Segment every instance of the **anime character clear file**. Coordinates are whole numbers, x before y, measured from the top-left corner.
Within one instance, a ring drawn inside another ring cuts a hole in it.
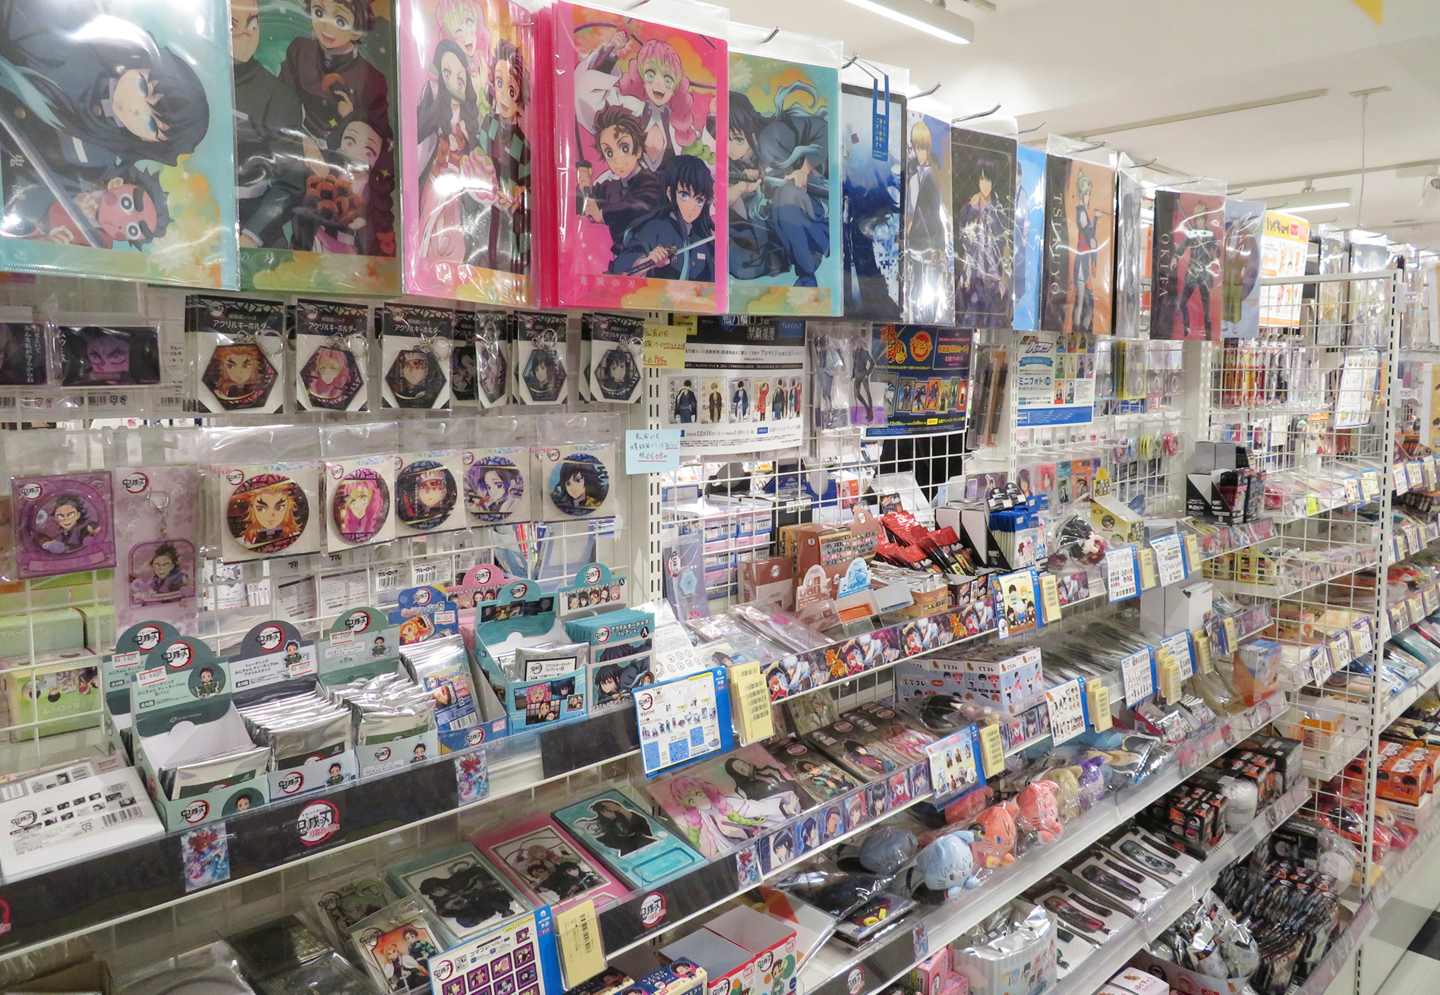
[[[1014,312],[1011,326],[1018,331],[1032,331],[1039,329],[1040,295],[1042,281],[1045,228],[1045,182],[1047,155],[1043,152],[1017,145],[1014,245]]]
[[[840,240],[841,186],[833,172],[839,162],[839,77],[837,68],[730,52],[727,194],[729,238],[729,310],[733,313],[838,316],[843,313]]]
[[[1116,172],[1111,168],[1081,160],[1052,155],[1047,157],[1046,180],[1046,225],[1041,326],[1042,331],[1111,333]]]
[[[1140,181],[1128,172],[1120,171],[1117,175],[1117,202],[1113,326],[1115,336],[1125,338],[1138,338],[1141,330],[1142,276],[1146,270],[1145,264],[1148,247],[1145,243],[1146,224],[1143,216],[1144,192]]]
[[[543,12],[544,44],[553,54],[556,71],[544,77],[555,109],[555,131],[542,150],[556,161],[545,169],[560,185],[543,206],[556,214],[541,233],[556,264],[540,264],[543,306],[617,308],[715,313],[725,311],[727,239],[726,212],[714,203],[721,188],[716,136],[727,134],[727,45],[723,39],[609,12],[559,2]]]
[[[1260,286],[1259,281],[1261,256],[1260,244],[1263,234],[1265,207],[1264,202],[1227,199],[1224,206],[1225,226],[1225,243],[1223,273],[1222,337],[1254,338],[1258,335]]]
[[[264,0],[232,0],[230,24],[235,103],[234,189],[240,229],[241,280],[246,290],[391,293],[399,291],[397,256],[398,184],[395,120],[395,62],[392,0],[310,0],[302,4]]]
[[[950,127],[947,120],[911,108],[908,113],[904,214],[905,235],[904,308],[907,321],[950,325],[955,323],[954,250]]]
[[[489,304],[525,305],[531,302],[532,167],[531,146],[535,48],[533,15],[522,6],[503,0],[397,0],[400,53],[402,163],[406,177],[403,213],[406,220],[405,290],[410,293],[459,298]]]
[[[1028,234],[1028,213],[1022,229],[1021,212],[1028,206],[1016,202],[1016,139],[954,128],[951,133],[951,170],[955,223],[955,311],[953,324],[968,328],[1010,327],[1020,278],[1014,272],[1021,262],[1020,254],[1029,248],[1013,241]],[[1025,259],[1033,266],[1038,264],[1038,250],[1033,260]]]
[[[1220,340],[1221,326],[1224,234],[1224,196],[1159,189],[1155,193],[1152,263],[1152,308],[1150,331],[1151,338]]]
[[[196,0],[177,18],[175,4],[150,0],[10,0],[0,7],[0,196],[5,204],[0,225],[0,270],[52,272],[209,288],[237,287],[235,213],[231,188],[234,136],[224,0]]]
[[[903,267],[904,241],[902,212],[906,101],[879,82],[873,88],[843,84],[841,100],[843,191],[843,258],[845,289],[845,317],[895,321],[900,319],[904,277]]]

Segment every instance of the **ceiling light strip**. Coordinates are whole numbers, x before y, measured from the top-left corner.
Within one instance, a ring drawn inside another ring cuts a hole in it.
[[[1179,114],[1116,125],[1077,133],[1080,137],[1088,138],[1098,135],[1105,135],[1175,123],[1318,98],[1328,94],[1330,90],[1323,88],[1258,100],[1227,105]]]

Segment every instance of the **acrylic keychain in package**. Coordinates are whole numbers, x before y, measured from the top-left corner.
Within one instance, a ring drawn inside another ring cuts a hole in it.
[[[588,394],[591,401],[625,404],[639,403],[643,390],[643,318],[593,313],[589,318],[591,358],[588,380]]]
[[[465,477],[461,451],[452,449],[404,454],[395,458],[396,474],[394,490],[396,533],[401,536],[418,535],[466,527],[460,499],[461,480]]]
[[[15,525],[18,575],[23,578],[36,578],[115,567],[116,555],[112,480],[109,471],[11,477],[12,518]]]
[[[105,387],[127,385],[157,385],[161,383],[159,326],[136,322],[124,325],[60,325],[53,333],[61,386]]]
[[[527,479],[531,477],[529,449],[521,446],[465,451],[464,499],[468,519],[471,523],[490,525],[531,520],[534,516],[533,495]]]
[[[6,70],[0,81],[5,124],[0,130],[0,159],[6,167],[0,181],[0,270],[72,274],[82,277],[219,289],[238,287],[236,218],[234,200],[234,112],[226,2],[206,0],[185,5],[183,18],[172,4],[141,0],[113,3],[18,0],[6,4],[0,39]]]
[[[404,289],[407,293],[497,305],[524,306],[531,304],[531,236],[536,202],[533,194],[531,141],[538,127],[534,14],[523,5],[505,0],[400,0],[396,5],[400,41],[401,143],[405,245]]]
[[[476,334],[476,316],[473,311],[457,309],[455,313],[455,336],[451,356],[451,384],[452,404],[457,407],[472,407],[477,400],[477,360],[475,340]]]
[[[544,10],[537,50],[552,53],[552,73],[541,73],[539,100],[555,109],[549,140],[536,143],[538,174],[555,182],[541,199],[547,222],[536,227],[540,306],[724,313],[726,297],[727,231],[723,176],[716,142],[727,134],[728,66],[726,35],[728,13],[713,7],[652,1],[643,12],[613,12],[562,2]]]
[[[517,402],[528,405],[557,404],[563,402],[567,378],[566,335],[566,315],[519,311],[514,317],[515,337],[515,394]]]
[[[581,315],[581,323],[579,349],[579,375],[576,382],[578,400],[582,402],[590,402],[594,399],[592,395],[593,388],[591,380],[592,345],[591,330],[592,313],[587,312]]]
[[[44,326],[29,320],[31,312],[30,308],[4,307],[0,309],[0,387],[24,386],[29,387],[45,385],[48,381],[47,353]]]
[[[295,349],[296,397],[298,410],[365,411],[369,409],[368,363],[371,341],[369,308],[364,305],[302,299],[295,302],[293,333]]]
[[[320,506],[321,484],[321,463],[312,461],[250,463],[216,468],[220,549],[222,562],[230,563],[279,555],[294,555],[319,552],[325,527],[321,519],[324,513]]]
[[[331,551],[366,544],[387,542],[396,536],[392,497],[395,485],[394,457],[387,454],[327,461],[326,470],[328,481],[327,549]]]
[[[221,413],[236,412],[275,413],[283,411],[284,389],[276,386],[281,383],[285,352],[285,305],[276,302],[192,294],[186,298],[186,333],[192,344],[188,352],[198,377],[193,396],[200,410]]]
[[[118,569],[124,571],[125,595],[116,597],[116,620],[121,628],[149,618],[174,622],[191,616],[196,606],[200,562],[198,555],[200,492],[200,475],[197,467],[184,465],[154,465],[115,469],[116,548]]]
[[[732,195],[728,211],[728,311],[734,313],[821,316],[839,316],[843,313],[841,229],[843,210],[841,183],[837,182],[842,160],[838,112],[841,47],[840,42],[734,23],[730,24],[728,182]]]
[[[535,484],[542,494],[539,519],[543,521],[565,521],[575,518],[614,516],[618,502],[614,490],[616,450],[612,443],[553,447],[536,447],[533,453],[533,471]]]
[[[426,989],[430,983],[429,959],[438,955],[446,944],[442,927],[431,912],[417,898],[407,897],[368,917],[350,929],[349,941],[361,965],[381,991],[396,993]]]
[[[477,399],[481,408],[486,409],[507,403],[510,399],[510,373],[513,353],[512,344],[512,319],[508,313],[497,311],[477,311],[475,315],[474,346],[476,363]]]
[[[906,321],[950,326],[956,324],[954,229],[950,122],[950,107],[932,97],[909,100],[907,110],[905,178],[904,312]]]
[[[454,312],[449,309],[389,303],[382,306],[376,317],[380,330],[382,383],[382,406],[389,408],[449,409],[451,405],[450,376],[450,356],[454,338]]]

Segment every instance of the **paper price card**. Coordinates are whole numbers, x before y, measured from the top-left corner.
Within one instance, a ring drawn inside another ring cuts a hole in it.
[[[1196,664],[1200,673],[1205,674],[1213,673],[1215,668],[1212,660],[1210,640],[1208,634],[1202,631],[1195,631],[1192,640]]]
[[[1160,584],[1168,587],[1186,578],[1186,567],[1183,542],[1178,535],[1169,535],[1158,538],[1151,545],[1155,555]]]
[[[986,777],[1002,773],[1005,767],[1005,759],[1002,738],[998,725],[992,724],[987,724],[979,727],[978,734],[982,761]]]
[[[730,678],[732,709],[737,719],[743,746],[774,736],[773,713],[771,701],[759,663],[754,661],[729,668]]]
[[[1419,460],[1413,460],[1408,462],[1407,467],[1407,474],[1409,485],[1411,490],[1423,489],[1425,486],[1425,474],[1423,461]]]
[[[1156,577],[1155,558],[1154,554],[1150,548],[1140,548],[1138,552],[1139,556],[1139,563],[1140,585],[1142,590],[1147,590],[1155,586],[1157,582]]]
[[[1352,642],[1357,656],[1371,652],[1373,648],[1373,639],[1371,631],[1371,624],[1369,620],[1362,620],[1353,627],[1351,631]]]
[[[1098,678],[1090,678],[1086,683],[1087,703],[1093,729],[1097,732],[1102,732],[1110,729],[1113,723],[1112,718],[1109,691],[1102,680]]]
[[[597,975],[607,967],[593,899],[588,899],[578,905],[555,914],[555,925],[559,948],[562,976],[567,990]]]
[[[926,751],[929,757],[931,783],[935,801],[939,803],[968,791],[984,782],[984,778],[979,774],[975,756],[976,728],[972,723],[928,745]]]
[[[1354,656],[1347,631],[1342,631],[1329,640],[1327,647],[1332,671],[1344,669],[1350,663]]]
[[[1113,603],[1134,597],[1139,594],[1138,568],[1138,558],[1135,546],[1127,546],[1106,551],[1106,577],[1108,602]]]
[[[1370,469],[1361,472],[1361,487],[1364,500],[1371,500],[1379,496],[1381,488],[1380,475],[1379,470]]]
[[[1055,745],[1059,745],[1083,733],[1086,727],[1084,682],[1077,678],[1046,690],[1046,698],[1049,710],[1051,734]]]
[[[1054,575],[1044,572],[1040,577],[1040,586],[1045,624],[1052,624],[1061,618],[1061,607],[1058,594],[1058,582]]]
[[[1234,617],[1228,617],[1223,620],[1222,626],[1224,638],[1224,650],[1227,652],[1233,652],[1238,646],[1238,635],[1236,623]]]
[[[1180,700],[1183,692],[1182,687],[1183,682],[1179,665],[1173,658],[1166,658],[1159,665],[1160,693],[1167,703],[1174,703]]]
[[[1185,569],[1187,576],[1202,568],[1203,557],[1198,537],[1192,534],[1184,536],[1184,546],[1186,562]]]
[[[643,338],[642,351],[644,366],[651,369],[685,369],[686,328],[681,325],[670,325],[646,322],[643,327]]]
[[[678,471],[682,429],[651,429],[639,430],[627,429],[625,435],[626,475]]]
[[[1131,654],[1122,659],[1121,664],[1122,687],[1126,706],[1131,708],[1153,696],[1155,692],[1155,680],[1154,665],[1151,652],[1148,648]]]

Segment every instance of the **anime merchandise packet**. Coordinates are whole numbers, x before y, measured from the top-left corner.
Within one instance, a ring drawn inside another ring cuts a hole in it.
[[[175,4],[153,0],[11,0],[0,11],[0,196],[4,207],[0,230],[0,269],[220,289],[238,287],[236,220],[233,189],[234,118],[227,25],[228,4],[220,0],[196,0],[177,18]]]
[[[370,350],[373,343],[370,310],[367,305],[302,299],[295,302],[291,334],[294,350],[295,388],[297,411],[365,411],[369,409],[369,372]]]
[[[495,305],[525,306],[531,303],[531,240],[534,209],[531,141],[537,132],[535,42],[535,15],[523,5],[505,0],[397,0],[400,49],[401,159],[406,181],[403,190],[405,241],[404,289],[407,293],[451,298]]]
[[[451,309],[387,303],[375,313],[381,348],[382,408],[447,409],[451,407],[451,352],[454,342],[455,312]]]
[[[907,101],[903,93],[909,74],[891,75],[866,69],[857,77],[848,71],[842,83],[840,105],[842,130],[843,192],[846,205],[843,230],[844,314],[849,318],[895,321],[901,319],[905,277],[904,182]]]
[[[536,250],[541,306],[723,313],[726,307],[727,213],[719,201],[727,183],[720,173],[716,138],[728,135],[727,11],[717,7],[650,0],[642,17],[562,2],[542,11],[536,50],[551,53],[551,72],[540,74],[539,101],[554,107],[553,133],[536,147],[541,175],[554,184],[541,198]]]
[[[399,292],[399,178],[397,170],[394,0],[325,0],[304,4],[238,0],[231,5],[232,62],[235,108],[233,202],[239,218],[241,286],[253,290],[384,295]]]
[[[841,228],[839,89],[840,42],[734,23],[730,25],[728,159],[728,190],[740,190],[728,207],[728,308],[731,313],[838,317],[843,314]]]
[[[286,305],[273,301],[191,294],[185,302],[187,353],[197,380],[191,387],[190,407],[201,412],[267,414],[284,411],[286,356]]]
[[[1068,140],[1055,138],[1046,165],[1046,223],[1040,329],[1046,331],[1112,334],[1116,173],[1110,166],[1078,158],[1066,158]]]

